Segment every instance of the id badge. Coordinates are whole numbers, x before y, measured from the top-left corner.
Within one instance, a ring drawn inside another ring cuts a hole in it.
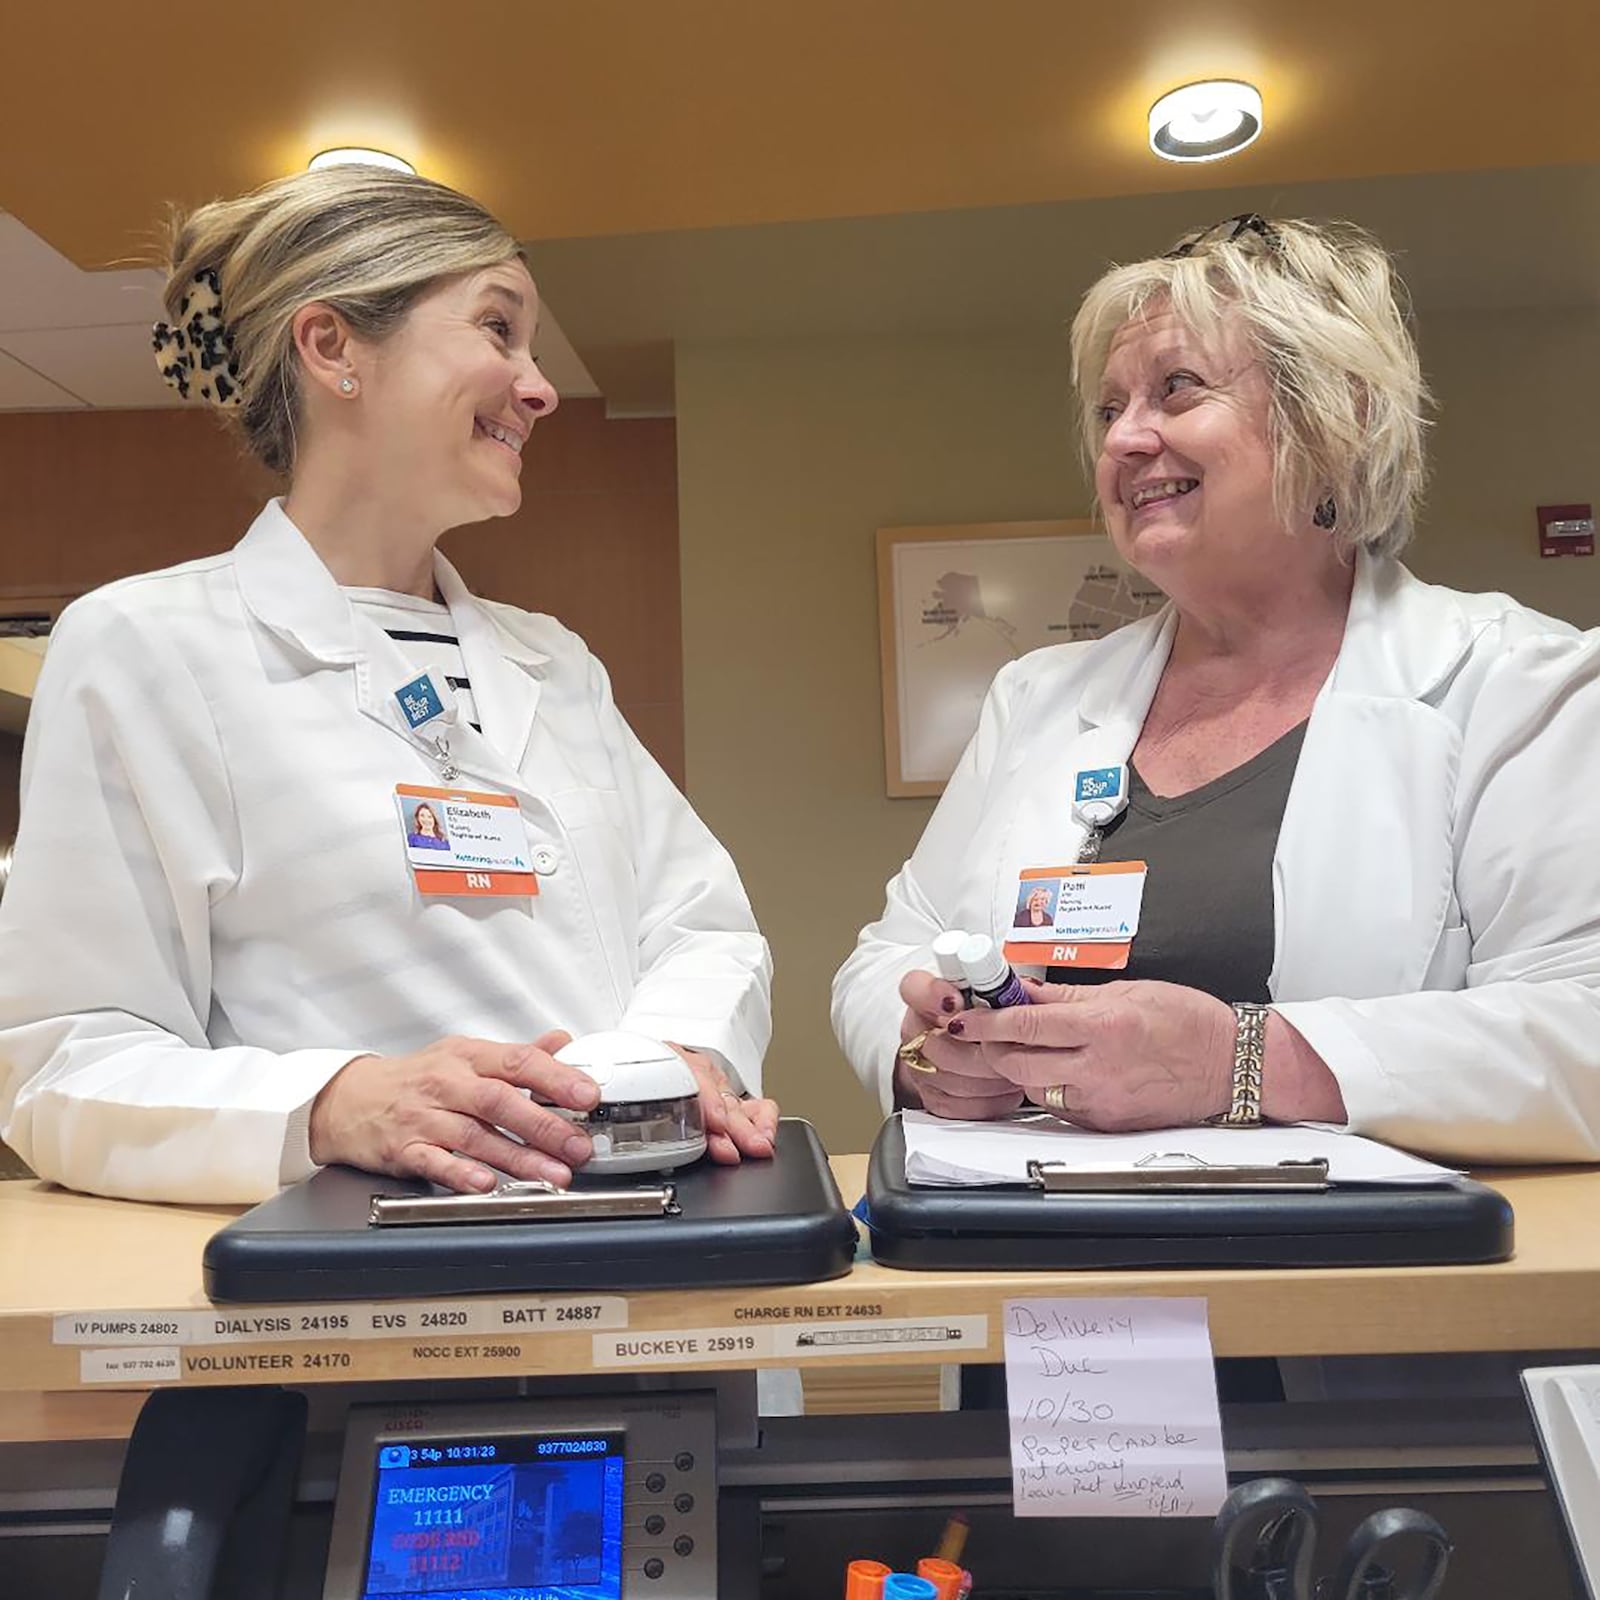
[[[394,795],[407,856],[418,891],[430,896],[534,896],[540,891],[531,865],[525,827],[516,800],[509,795],[400,784]]]
[[[1142,860],[1026,869],[1020,874],[1012,926],[1003,947],[1007,959],[1016,964],[1119,970],[1127,965],[1133,939],[1137,935],[1148,866]]]

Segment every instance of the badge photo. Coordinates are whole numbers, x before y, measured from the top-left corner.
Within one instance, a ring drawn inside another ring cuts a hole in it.
[[[1107,970],[1125,968],[1137,930],[1148,868],[1143,860],[1024,869],[1019,876],[1011,927],[1003,948],[1007,959],[1018,965],[1071,966]]]
[[[538,894],[538,882],[530,858],[526,829],[516,800],[510,795],[400,784],[396,786],[395,797],[407,857],[418,891],[429,896],[501,896],[530,897]]]

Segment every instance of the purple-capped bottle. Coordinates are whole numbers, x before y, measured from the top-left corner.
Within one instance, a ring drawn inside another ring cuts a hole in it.
[[[959,948],[958,958],[974,995],[995,1009],[1032,1003],[1031,997],[992,938],[986,935],[976,934],[967,938]]]

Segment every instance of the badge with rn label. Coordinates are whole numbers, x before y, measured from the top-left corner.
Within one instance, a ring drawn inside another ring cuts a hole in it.
[[[400,784],[396,787],[395,798],[407,855],[418,890],[425,895],[530,897],[538,893],[538,883],[529,858],[526,830],[516,800],[509,795]]]
[[[1021,965],[1068,966],[1112,970],[1125,968],[1138,927],[1147,870],[1144,860],[1023,869],[1020,874],[1013,920],[1003,948],[1008,961]]]

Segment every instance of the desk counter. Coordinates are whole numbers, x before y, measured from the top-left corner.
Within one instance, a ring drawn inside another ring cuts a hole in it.
[[[763,1366],[858,1367],[1000,1360],[1002,1304],[1013,1297],[1137,1295],[1204,1296],[1218,1356],[1374,1354],[1600,1347],[1600,1169],[1559,1169],[1484,1174],[1516,1209],[1517,1257],[1496,1266],[1175,1272],[906,1272],[860,1261],[844,1279],[798,1287],[572,1297],[598,1307],[558,1320],[552,1295],[363,1307],[360,1324],[337,1324],[340,1305],[212,1308],[201,1287],[202,1247],[235,1210],[152,1205],[79,1196],[32,1181],[0,1182],[0,1391],[136,1390],[174,1381],[201,1384],[346,1382],[746,1368]],[[861,1193],[865,1158],[835,1159],[834,1172],[847,1200]],[[375,1320],[375,1313],[408,1312],[404,1332]],[[136,1313],[149,1325],[132,1333]]]

